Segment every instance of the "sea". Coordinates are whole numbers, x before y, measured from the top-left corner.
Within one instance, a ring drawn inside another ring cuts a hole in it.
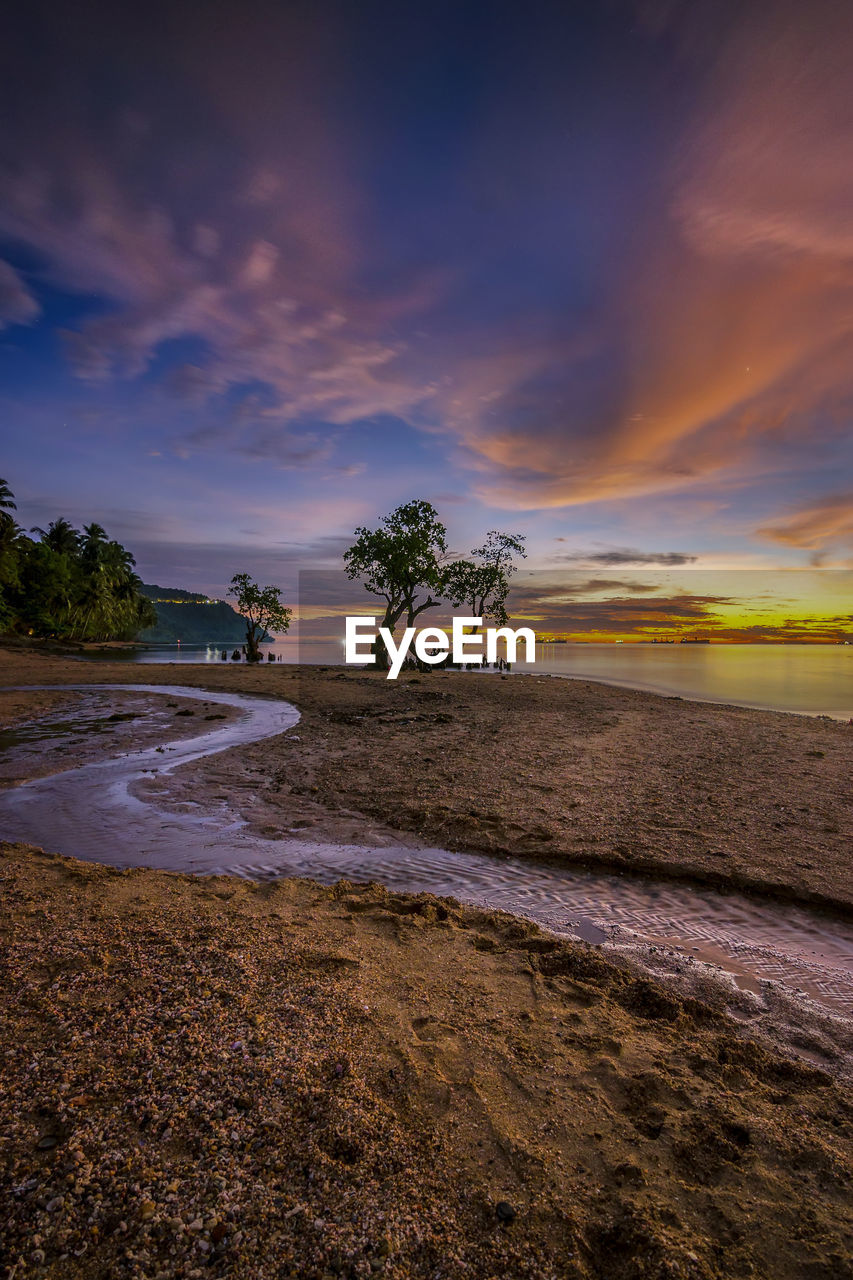
[[[805,644],[763,645],[739,644],[675,645],[580,643],[576,644],[537,644],[535,663],[517,662],[513,670],[556,677],[585,679],[682,698],[848,720],[853,719],[853,646]],[[232,664],[233,646],[158,645],[135,649],[110,650],[88,655],[92,660],[126,661],[130,663],[185,663]],[[283,662],[317,665],[343,665],[343,648],[341,643],[291,637],[262,646],[265,655],[270,651]]]

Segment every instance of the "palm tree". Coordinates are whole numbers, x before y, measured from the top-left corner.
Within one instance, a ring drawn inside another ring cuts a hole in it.
[[[22,543],[21,531],[11,513],[17,509],[12,492],[6,481],[0,478],[0,629],[5,630],[8,624],[14,622],[14,612],[10,604],[9,595],[17,587]]]
[[[81,541],[82,561],[85,568],[89,571],[95,570],[100,566],[103,550],[109,541],[106,532],[97,522],[93,522],[83,528],[83,537]]]
[[[93,521],[79,533],[64,517],[57,518],[44,529],[36,527],[30,531],[40,537],[38,542],[26,537],[9,512],[16,510],[13,496],[6,482],[0,479],[0,631],[10,626],[43,636],[59,635],[71,638],[101,640],[134,636],[140,629],[156,622],[156,611],[140,592],[141,582],[135,571],[135,558],[119,543],[109,539],[103,527]]]
[[[52,550],[61,554],[65,554],[72,558],[76,556],[80,547],[80,535],[65,518],[60,517],[50,523],[47,530],[37,527],[32,527],[31,532],[39,534],[42,543]]]
[[[115,605],[106,575],[99,570],[86,576],[79,589],[72,614],[72,634],[77,639],[100,639],[109,635],[110,614]]]
[[[0,524],[6,525],[10,524],[14,524],[14,518],[8,513],[17,509],[13,494],[9,486],[5,480],[0,477]]]

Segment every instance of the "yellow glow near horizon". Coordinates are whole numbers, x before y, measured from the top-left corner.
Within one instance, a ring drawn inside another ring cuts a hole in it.
[[[853,571],[817,569],[690,569],[661,570],[531,571],[514,579],[509,604],[512,626],[530,625],[539,636],[579,643],[637,642],[698,636],[719,643],[837,643],[853,639]],[[343,634],[343,617],[352,614],[382,618],[385,601],[359,595],[357,584],[350,599],[345,599],[350,584],[330,583],[330,603],[296,605],[293,612],[303,638],[338,640]],[[440,607],[419,616],[417,624],[448,628],[453,611],[448,607]]]
[[[577,642],[639,641],[697,636],[719,642],[777,642],[834,643],[853,638],[853,574],[849,571],[805,570],[693,570],[661,573],[599,574],[585,584],[581,581],[543,590],[538,600],[534,584],[526,592],[526,608],[514,612],[514,619],[535,625],[540,633]]]

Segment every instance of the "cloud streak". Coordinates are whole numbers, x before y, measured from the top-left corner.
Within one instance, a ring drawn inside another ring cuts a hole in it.
[[[8,263],[0,260],[0,330],[16,325],[32,325],[41,313],[41,307],[19,273]]]
[[[848,460],[853,355],[851,177],[853,18],[836,0],[643,6],[640,24],[603,22],[597,5],[496,16],[487,33],[453,8],[426,21],[413,12],[387,28],[383,42],[367,37],[372,9],[331,5],[322,22],[300,6],[216,6],[209,16],[154,0],[143,15],[84,1],[72,14],[36,1],[0,53],[0,106],[11,123],[0,150],[0,329],[23,325],[21,341],[59,332],[76,391],[100,411],[111,448],[121,421],[166,423],[153,449],[139,426],[125,453],[224,461],[238,475],[243,467],[347,478],[368,506],[403,476],[454,474],[464,499],[496,509],[545,513],[593,507],[614,523],[630,501],[648,517],[681,494],[716,503],[720,522],[783,548],[820,553],[850,542],[844,499],[815,499]],[[603,537],[629,545],[565,553],[564,562],[598,567],[687,565],[694,554],[633,550],[645,533],[608,528]],[[769,489],[754,519],[747,489]],[[653,543],[673,542],[662,513]]]
[[[819,551],[835,548],[853,548],[853,492],[829,496],[785,515],[775,523],[757,529],[760,536],[785,545]]]
[[[598,565],[610,567],[635,565],[644,566],[682,567],[696,561],[698,557],[690,554],[677,552],[644,552],[638,549],[626,548],[614,548],[595,552],[574,551],[566,553],[557,557],[562,561],[580,564]],[[566,541],[559,537],[556,541]]]

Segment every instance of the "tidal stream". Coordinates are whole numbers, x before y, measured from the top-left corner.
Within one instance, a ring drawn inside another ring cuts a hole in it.
[[[18,785],[0,794],[0,837],[32,843],[54,852],[120,867],[144,866],[196,874],[227,874],[259,879],[302,875],[323,882],[377,880],[394,890],[452,896],[465,903],[521,914],[556,932],[594,942],[636,943],[679,948],[686,964],[704,961],[729,972],[740,986],[757,990],[767,981],[779,982],[838,1013],[853,1014],[853,926],[808,909],[665,881],[576,870],[507,858],[404,845],[379,847],[332,844],[301,838],[266,839],[252,833],[243,819],[227,806],[200,812],[169,812],[133,794],[133,785],[153,775],[165,775],[212,754],[282,734],[297,724],[300,713],[289,703],[253,696],[162,685],[68,685],[49,688],[73,690],[102,701],[109,692],[140,692],[158,699],[182,697],[238,709],[237,718],[190,738],[88,764]],[[14,753],[25,741],[30,751],[40,731],[38,721],[5,734],[5,749]],[[69,736],[87,720],[85,707],[67,716]],[[55,715],[43,717],[45,738],[63,731]]]

